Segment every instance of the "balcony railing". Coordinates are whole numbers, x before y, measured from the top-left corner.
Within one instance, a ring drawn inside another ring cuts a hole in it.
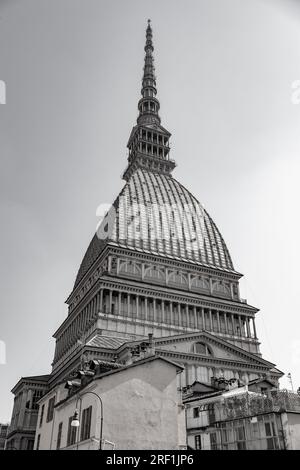
[[[255,416],[263,413],[280,412],[300,412],[300,395],[284,390],[275,390],[269,392],[268,395],[246,393],[226,398],[222,401],[216,402],[214,406],[215,412],[215,421],[221,421],[231,419]]]

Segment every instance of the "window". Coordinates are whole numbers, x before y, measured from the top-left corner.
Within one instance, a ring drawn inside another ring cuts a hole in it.
[[[205,343],[198,342],[193,345],[193,352],[199,354],[208,356],[212,354],[209,348]]]
[[[60,449],[61,444],[62,428],[63,424],[64,423],[60,422],[58,428],[57,441],[56,448],[57,450]]]
[[[196,435],[195,438],[195,449],[197,450],[201,450],[201,435]]]
[[[278,443],[277,434],[275,428],[274,422],[265,422],[265,432],[267,444],[267,450],[271,450],[278,449]]]
[[[38,410],[39,406],[38,403],[37,403],[42,396],[43,393],[42,390],[35,390],[33,396],[32,405],[32,409],[37,410]]]
[[[212,433],[211,432],[210,437],[211,450],[217,450],[217,440],[216,433]]]
[[[72,419],[73,421],[73,417],[72,415],[69,419],[68,426],[67,442],[67,446],[68,446],[72,445],[76,443],[76,432],[77,428],[72,426],[71,425]]]
[[[39,450],[40,443],[40,439],[41,435],[39,434],[37,437],[36,451],[37,450]]]
[[[199,407],[195,407],[197,408],[193,408],[193,418],[198,418],[199,416]]]
[[[40,417],[39,427],[43,426],[42,425],[44,413],[45,405],[43,404],[41,408],[41,412]]]
[[[27,443],[26,450],[33,450],[34,446],[34,441],[33,439],[29,439],[28,441],[27,439]]]
[[[85,440],[90,438],[91,418],[92,412],[92,408],[91,406],[83,410],[82,415],[82,421],[81,430],[80,441]]]
[[[236,433],[237,450],[245,450],[246,448],[246,444],[245,429],[243,425],[238,425],[238,426],[235,431]]]
[[[51,398],[48,403],[47,416],[47,422],[48,422],[52,421],[54,413],[55,397],[55,396]]]
[[[208,410],[208,418],[209,424],[213,424],[216,420],[215,415],[215,409],[213,404],[211,405],[209,405]]]

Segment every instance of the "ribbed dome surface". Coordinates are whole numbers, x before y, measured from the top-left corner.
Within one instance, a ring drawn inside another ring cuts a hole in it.
[[[139,251],[182,260],[225,270],[234,271],[234,269],[229,252],[221,235],[215,224],[206,211],[191,193],[172,177],[138,168],[133,174],[125,185],[114,204],[116,215],[107,240],[100,240],[95,234],[84,257],[77,275],[75,286],[79,283],[85,274],[98,257],[106,243],[114,244]]]

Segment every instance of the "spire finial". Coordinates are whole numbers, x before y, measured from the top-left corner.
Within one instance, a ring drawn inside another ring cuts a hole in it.
[[[123,175],[123,179],[128,181],[132,174],[139,168],[143,168],[149,171],[158,172],[166,175],[170,175],[175,166],[175,162],[169,159],[169,139],[171,135],[160,123],[161,121],[158,112],[160,108],[160,104],[157,98],[156,80],[154,70],[154,64],[151,20],[147,19],[144,65],[141,94],[143,94],[138,104],[139,115],[137,119],[137,123],[132,130],[127,146],[129,150],[128,157],[128,165]]]
[[[152,39],[153,35],[152,34],[151,20],[149,18],[147,21],[145,50],[144,69],[141,93],[142,97],[138,105],[139,111],[138,124],[145,123],[143,124],[152,123],[160,124],[160,119],[158,113],[160,107],[159,102],[156,97],[157,92],[156,83],[154,61],[153,53],[154,49]]]

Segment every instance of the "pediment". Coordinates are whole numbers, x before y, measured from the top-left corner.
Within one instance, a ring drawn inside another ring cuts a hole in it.
[[[205,331],[201,332],[161,338],[155,340],[156,349],[167,351],[194,355],[199,353],[195,353],[195,344],[199,343],[207,345],[207,352],[205,355],[217,359],[242,362],[246,364],[253,364],[271,368],[275,365],[254,354],[244,350],[230,343],[222,338],[220,338]]]

